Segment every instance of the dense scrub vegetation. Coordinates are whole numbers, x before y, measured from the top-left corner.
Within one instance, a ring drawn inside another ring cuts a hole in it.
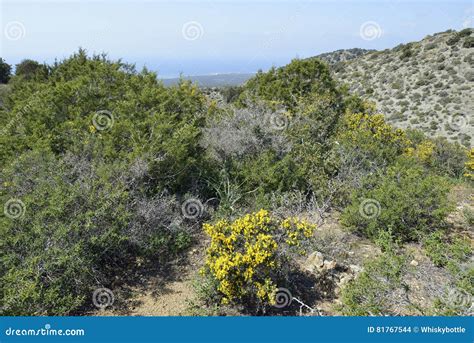
[[[0,219],[2,262],[0,268],[2,315],[59,315],[81,313],[91,307],[90,297],[94,289],[125,281],[144,263],[166,263],[205,235],[210,239],[200,283],[201,300],[206,308],[235,307],[242,313],[263,314],[274,304],[277,287],[290,287],[297,282],[297,259],[311,251],[316,221],[321,222],[333,213],[342,212],[342,222],[348,229],[383,246],[382,256],[368,264],[363,273],[343,291],[340,314],[384,313],[384,305],[376,300],[398,284],[407,259],[397,253],[409,242],[423,244],[435,264],[460,272],[456,286],[474,295],[469,278],[473,271],[459,266],[472,253],[461,238],[452,238],[446,218],[454,206],[448,195],[454,185],[467,184],[473,172],[472,153],[460,145],[425,137],[422,133],[393,129],[371,105],[350,94],[332,79],[327,65],[316,59],[294,61],[287,66],[260,73],[239,89],[230,90],[224,103],[215,100],[187,81],[167,89],[158,81],[155,74],[103,56],[88,57],[83,50],[51,67],[26,61],[9,82],[0,113],[1,200],[5,210]],[[440,255],[445,246],[453,247],[451,253]],[[377,272],[390,281],[381,285]]]

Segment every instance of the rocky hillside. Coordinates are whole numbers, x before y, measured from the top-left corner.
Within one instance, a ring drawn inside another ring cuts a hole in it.
[[[334,55],[326,54],[317,57],[331,63],[335,78],[347,84],[352,91],[376,103],[378,110],[387,115],[389,122],[401,128],[418,128],[430,136],[444,136],[468,146],[473,145],[474,105],[474,34],[472,28],[457,32],[452,30],[428,36],[420,41],[400,45],[394,48],[381,51],[358,51],[358,57],[337,62],[344,55],[354,56],[350,49],[347,53],[338,52]]]
[[[352,60],[356,58],[364,55],[370,52],[374,52],[375,50],[364,49],[358,48],[354,48],[350,49],[342,49],[331,52],[325,53],[315,56],[317,58],[326,62],[331,65],[341,62],[344,62]]]

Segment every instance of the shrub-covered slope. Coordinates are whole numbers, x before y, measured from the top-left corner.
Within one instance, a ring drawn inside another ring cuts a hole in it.
[[[347,84],[351,90],[364,98],[375,102],[379,111],[385,114],[389,122],[398,127],[419,129],[431,137],[438,136],[446,137],[450,140],[460,142],[466,146],[472,145],[472,134],[474,127],[474,34],[472,29],[466,29],[459,32],[449,31],[428,36],[420,41],[400,45],[394,48],[381,51],[371,51],[346,61],[333,63],[334,59],[329,59],[335,79]]]

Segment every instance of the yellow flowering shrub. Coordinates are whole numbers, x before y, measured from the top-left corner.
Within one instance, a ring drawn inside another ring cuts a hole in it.
[[[262,209],[256,213],[248,214],[231,222],[227,220],[221,220],[214,224],[204,224],[204,230],[211,240],[206,256],[206,263],[201,273],[210,273],[217,281],[217,289],[222,296],[221,303],[226,304],[232,302],[254,301],[262,303],[273,304],[277,285],[277,276],[282,257],[288,248],[296,248],[299,253],[304,253],[301,242],[313,236],[315,225],[293,217],[281,220],[271,217],[268,211]]]
[[[436,146],[433,141],[429,140],[424,140],[414,148],[411,147],[407,149],[406,154],[408,156],[416,157],[419,160],[423,163],[430,166],[433,161],[433,157],[435,150]]]
[[[345,125],[348,130],[344,131],[343,135],[352,139],[355,144],[360,140],[359,136],[361,132],[365,132],[369,136],[375,140],[390,143],[398,143],[402,148],[407,148],[410,142],[402,129],[396,129],[386,122],[383,114],[374,114],[374,115],[363,113],[357,113],[353,114],[346,114],[344,119]]]
[[[394,128],[386,122],[382,114],[352,113],[346,113],[342,121],[337,138],[337,141],[346,147],[359,150],[365,154],[368,160],[384,165],[407,151],[411,143],[403,130]]]
[[[473,180],[474,182],[474,148],[471,148],[471,149],[468,154],[468,160],[465,165],[466,165],[466,171],[464,175],[471,180]]]

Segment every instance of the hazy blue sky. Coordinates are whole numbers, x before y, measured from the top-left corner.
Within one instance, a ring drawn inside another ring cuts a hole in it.
[[[164,77],[174,76],[182,72],[190,75],[229,72],[250,72],[286,63],[294,57],[306,57],[338,49],[356,47],[382,49],[422,38],[426,35],[450,29],[458,30],[473,25],[473,1],[465,0],[427,1],[323,1],[273,0],[260,1],[190,0],[186,1],[134,0],[55,1],[37,0],[1,0],[1,35],[0,56],[14,64],[26,57],[48,62],[66,57],[82,46],[90,52],[106,52],[113,58],[120,58],[157,71]]]

